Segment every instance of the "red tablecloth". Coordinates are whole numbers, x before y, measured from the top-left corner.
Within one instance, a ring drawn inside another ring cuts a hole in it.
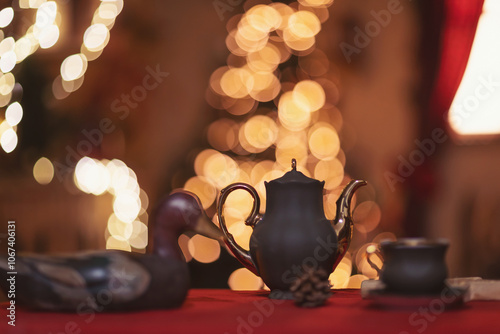
[[[361,299],[359,290],[336,290],[325,306],[312,309],[303,309],[296,306],[290,301],[270,301],[264,292],[238,292],[226,290],[194,290],[190,291],[189,295],[182,308],[173,310],[160,310],[128,313],[70,314],[32,312],[20,309],[16,309],[16,328],[7,324],[6,303],[1,304],[0,333],[54,334],[117,333],[121,334],[134,333],[148,334],[161,333],[216,333],[220,334],[231,333],[245,334],[264,333],[312,333],[394,333],[398,334],[409,333],[500,333],[500,302],[474,301],[456,309],[442,311],[435,304],[433,309],[407,310],[385,310],[373,307],[369,301]]]

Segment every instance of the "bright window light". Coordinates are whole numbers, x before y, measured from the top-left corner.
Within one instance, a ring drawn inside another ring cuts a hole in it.
[[[485,135],[500,134],[500,41],[497,36],[500,29],[500,0],[485,0],[482,14],[480,18],[468,63],[461,83],[454,98],[448,117],[451,127],[458,135]]]

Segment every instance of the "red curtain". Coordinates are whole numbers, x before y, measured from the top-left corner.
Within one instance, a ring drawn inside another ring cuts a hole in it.
[[[440,59],[437,70],[434,88],[431,95],[430,102],[430,111],[431,122],[434,126],[447,126],[445,119],[454,97],[462,79],[468,60],[476,31],[478,21],[483,9],[484,0],[444,0],[444,21],[442,25]]]
[[[419,4],[422,32],[421,48],[422,74],[423,81],[419,97],[420,105],[422,112],[420,138],[428,138],[432,131],[437,128],[448,129],[447,114],[463,76],[468,60],[476,31],[478,21],[482,11],[484,0],[422,0]],[[424,221],[427,202],[436,185],[434,173],[434,159],[427,159],[424,164],[415,169],[406,185],[408,191],[407,206],[403,229],[407,236],[420,236],[424,233],[422,221]]]

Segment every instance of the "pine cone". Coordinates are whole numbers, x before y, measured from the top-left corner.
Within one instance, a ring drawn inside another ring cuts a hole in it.
[[[320,268],[315,270],[315,269],[309,267],[305,267],[301,276],[297,278],[291,286],[290,289],[293,294],[294,298],[296,304],[302,307],[315,307],[323,305],[326,300],[331,296],[331,285],[328,279],[328,275],[326,271]]]

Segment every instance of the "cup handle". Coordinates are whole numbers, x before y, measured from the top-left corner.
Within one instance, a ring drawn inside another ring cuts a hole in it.
[[[379,277],[380,277],[382,270],[370,259],[371,255],[375,255],[379,257],[383,262],[384,260],[383,256],[382,254],[378,247],[374,245],[371,245],[367,247],[366,250],[367,261],[372,268],[376,271]]]
[[[230,193],[235,190],[241,189],[250,193],[254,201],[251,213],[250,214],[245,221],[245,224],[254,228],[256,224],[260,221],[262,217],[259,213],[260,207],[260,199],[256,190],[252,186],[245,183],[234,183],[221,190],[217,205],[217,213],[221,229],[225,237],[224,240],[228,248],[239,261],[248,269],[255,274],[259,276],[259,274],[254,262],[251,257],[250,252],[238,245],[233,236],[229,233],[224,219],[223,208],[225,202]]]

